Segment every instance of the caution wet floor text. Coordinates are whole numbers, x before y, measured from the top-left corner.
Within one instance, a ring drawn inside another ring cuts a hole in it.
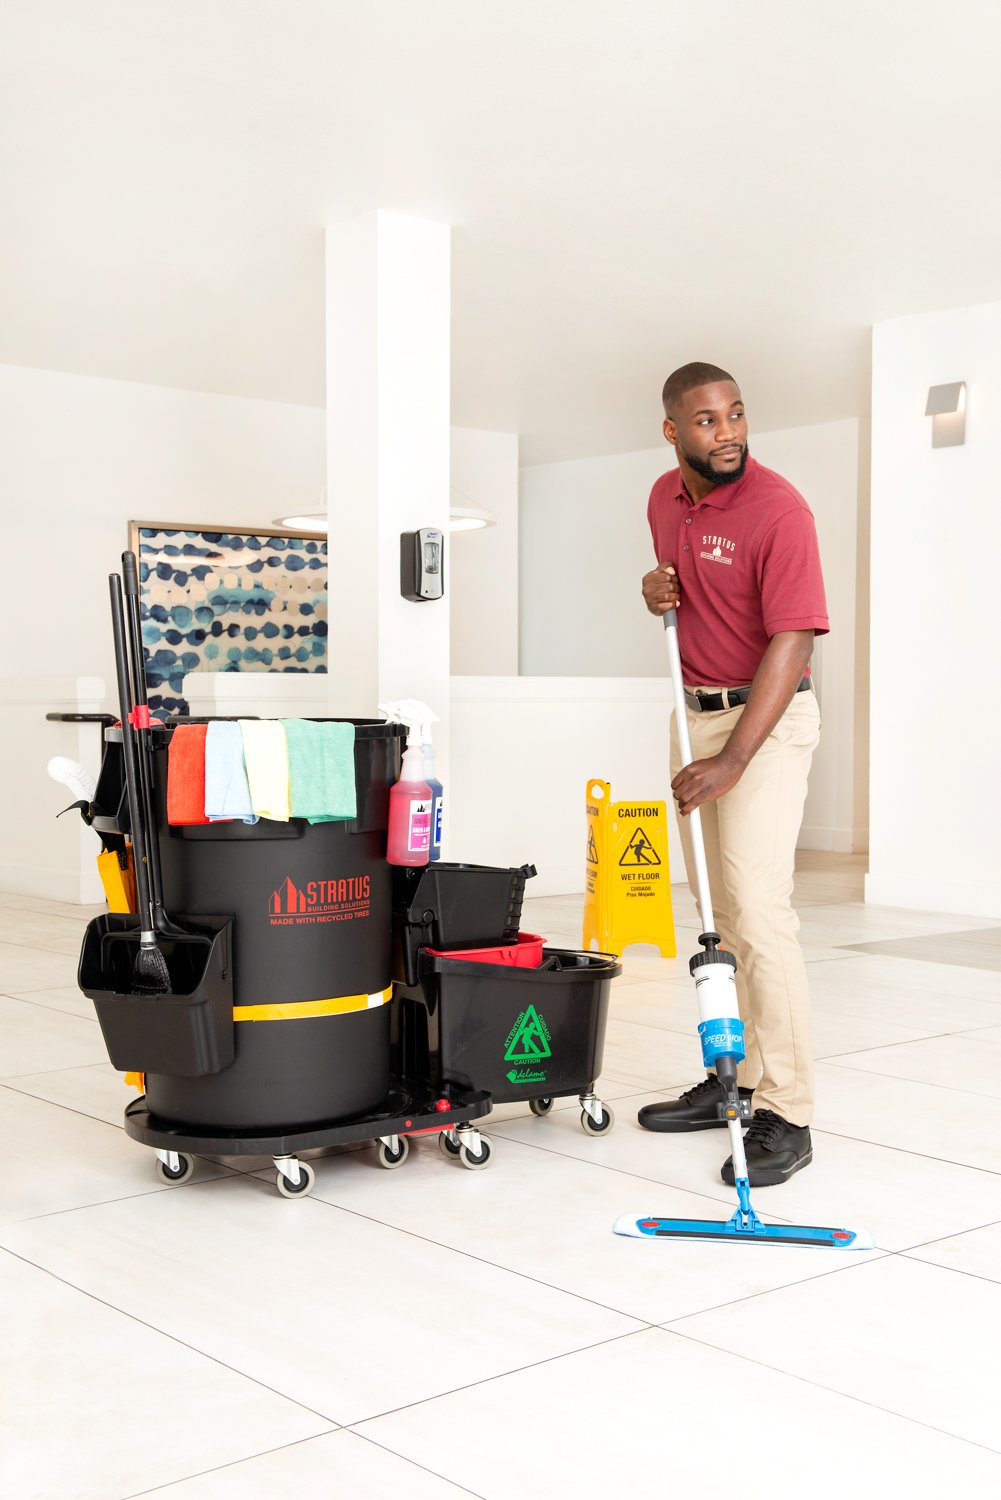
[[[587,783],[586,798],[585,904],[583,946],[620,953],[629,945],[642,943],[656,946],[664,957],[676,956],[668,851],[666,804],[662,801],[611,801],[611,784],[593,779]]]

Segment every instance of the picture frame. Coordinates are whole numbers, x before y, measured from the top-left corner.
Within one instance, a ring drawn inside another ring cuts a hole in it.
[[[186,715],[190,708],[183,694],[183,678],[190,671],[325,673],[327,668],[328,545],[326,535],[262,527],[215,526],[175,521],[129,520],[129,545],[138,562],[141,619],[150,708],[163,714]]]

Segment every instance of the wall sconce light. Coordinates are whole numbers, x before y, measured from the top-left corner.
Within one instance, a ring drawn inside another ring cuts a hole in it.
[[[932,448],[938,448],[963,445],[965,440],[966,383],[962,381],[929,387],[925,416],[932,416]]]

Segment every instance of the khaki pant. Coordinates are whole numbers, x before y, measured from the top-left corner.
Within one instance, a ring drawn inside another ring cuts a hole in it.
[[[813,1114],[814,1084],[808,988],[805,965],[797,937],[800,923],[791,903],[796,842],[802,820],[810,765],[820,732],[819,706],[813,690],[795,693],[791,703],[738,782],[726,795],[700,808],[716,930],[737,959],[737,991],[745,1032],[746,1058],[738,1073],[741,1086],[754,1088],[753,1108],[768,1108],[796,1126],[809,1125]],[[740,707],[705,714],[686,708],[694,759],[707,758],[721,751],[744,709]],[[696,892],[689,817],[678,818],[690,888]],[[681,767],[676,725],[671,721],[671,779]]]

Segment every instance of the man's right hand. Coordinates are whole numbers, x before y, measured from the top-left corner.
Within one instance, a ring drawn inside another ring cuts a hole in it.
[[[654,570],[644,576],[642,583],[642,592],[648,611],[658,617],[665,615],[668,610],[677,608],[680,602],[680,586],[673,564],[661,564]]]

